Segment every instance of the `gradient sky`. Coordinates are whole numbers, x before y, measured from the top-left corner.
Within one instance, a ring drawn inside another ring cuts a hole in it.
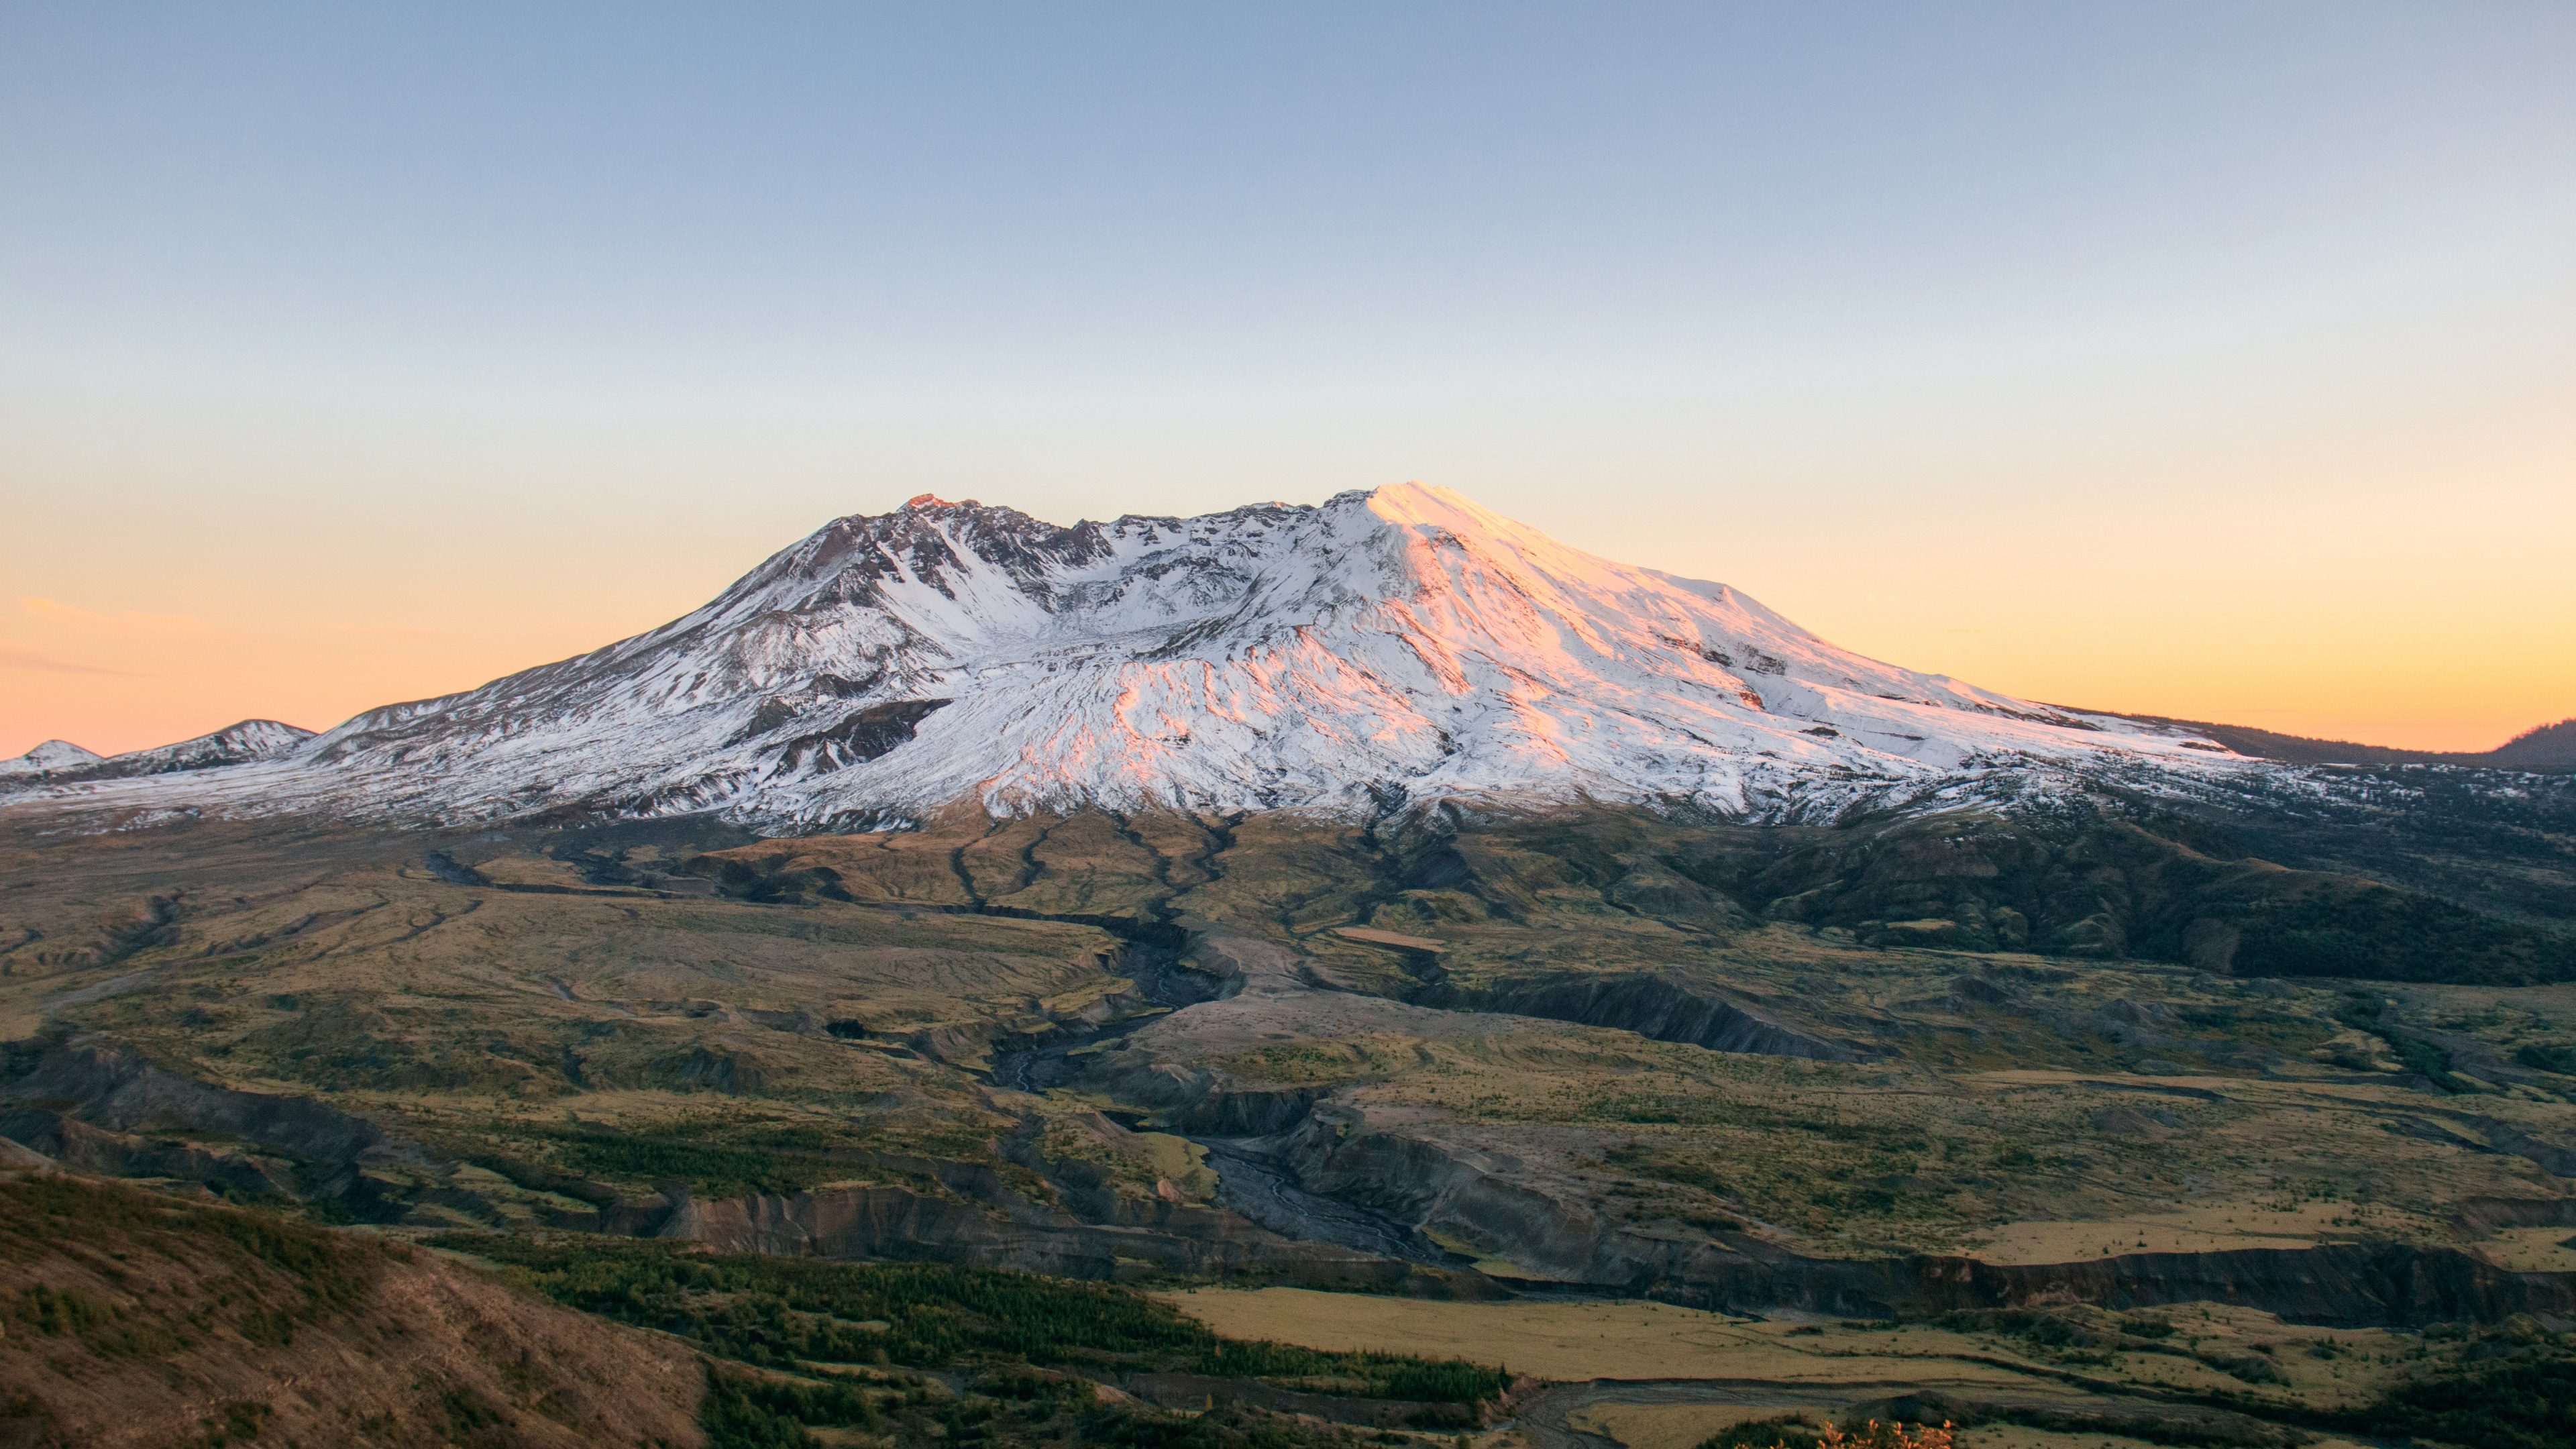
[[[1592,552],[1736,585],[1848,648],[2032,698],[2415,746],[2476,749],[2576,711],[2576,6],[2554,3],[1503,5],[74,5],[0,4],[0,754],[57,736],[116,752],[263,715],[321,728],[374,704],[462,689],[671,619],[826,519],[933,491],[1073,518],[1206,510],[1412,479],[1446,485]]]

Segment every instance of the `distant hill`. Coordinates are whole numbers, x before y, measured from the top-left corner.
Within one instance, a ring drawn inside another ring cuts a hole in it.
[[[2240,754],[2298,764],[2450,764],[2541,773],[2576,773],[2576,718],[2535,727],[2494,750],[2483,752],[2430,752],[2284,734],[2243,726],[2142,715],[2117,715],[2123,718],[2195,732]]]
[[[173,744],[103,757],[68,741],[50,739],[21,757],[0,760],[0,785],[32,785],[113,779],[210,769],[268,758],[281,753],[312,737],[314,732],[273,720],[244,720],[217,732]]]

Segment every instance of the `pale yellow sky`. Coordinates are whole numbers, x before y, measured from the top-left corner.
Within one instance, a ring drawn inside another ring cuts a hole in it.
[[[2576,354],[2576,268],[2560,291],[2430,340],[2384,298],[2377,322],[2218,319],[2144,357],[2079,343],[1957,341],[1903,356],[1828,357],[1762,375],[1596,372],[1360,386],[1289,376],[1272,387],[1167,385],[1141,400],[1040,386],[947,393],[876,382],[766,391],[708,377],[624,395],[543,386],[344,389],[324,408],[302,378],[248,385],[227,374],[74,379],[0,367],[0,482],[12,501],[0,556],[0,753],[61,736],[105,753],[165,743],[256,716],[321,728],[378,704],[465,688],[665,623],[834,515],[888,510],[919,491],[1011,504],[1048,520],[1200,511],[1412,479],[1444,484],[1595,554],[1732,583],[1845,647],[2033,699],[2421,748],[2478,750],[2576,710]],[[2353,359],[2319,366],[2252,401],[2263,378],[2334,346]]]
[[[1765,6],[846,7],[595,17],[468,4],[421,12],[18,7],[0,29],[0,647],[0,754],[56,736],[113,753],[266,716],[320,729],[373,705],[460,689],[666,622],[823,521],[935,490],[1051,518],[1204,511],[1413,479],[1445,485],[1595,554],[1734,584],[1844,647],[2030,698],[2415,747],[2480,750],[2576,708],[2576,9],[2542,0],[2451,7],[2359,0],[2135,7]]]
[[[2485,451],[2363,449],[2302,465],[2274,456],[2201,459],[2186,488],[2118,472],[2100,487],[2059,492],[2046,459],[1979,472],[1973,493],[1929,464],[1915,497],[1822,476],[1734,485],[1636,473],[1569,486],[1506,476],[1462,491],[1598,554],[1737,584],[1831,640],[1876,656],[2047,702],[2231,722],[2296,733],[2433,749],[2480,749],[2576,710],[2576,597],[2565,555],[2576,530],[2576,458],[2545,432],[2484,434]],[[767,496],[708,477],[689,490],[663,479],[651,507],[547,500],[544,478],[463,490],[409,487],[387,466],[359,499],[243,514],[217,489],[165,486],[149,523],[82,481],[55,490],[56,536],[84,542],[18,573],[39,586],[0,605],[0,752],[63,736],[102,753],[150,746],[260,716],[321,728],[377,704],[453,691],[648,629],[684,612],[837,509],[880,511],[921,489],[1014,502],[1009,485],[935,469],[843,493],[814,476]],[[1267,479],[1121,499],[1106,481],[1054,478],[1025,506],[1058,522],[1122,511],[1194,511],[1278,496],[1312,501],[1332,490]]]

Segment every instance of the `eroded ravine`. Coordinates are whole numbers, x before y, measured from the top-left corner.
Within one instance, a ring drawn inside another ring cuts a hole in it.
[[[1322,1243],[1430,1266],[1463,1267],[1469,1262],[1429,1244],[1412,1226],[1384,1213],[1308,1191],[1286,1169],[1260,1159],[1252,1140],[1176,1133],[1208,1151],[1208,1165],[1219,1176],[1218,1203],[1261,1227],[1292,1240]],[[1129,1034],[1163,1017],[1220,999],[1226,992],[1226,980],[1186,965],[1187,937],[1171,926],[1146,926],[1128,932],[1120,967],[1142,996],[1164,1011],[1135,1013],[1092,1030],[1056,1032],[1049,1041],[992,1054],[990,1079],[997,1085],[1032,1094],[1079,1083],[1086,1073],[1073,1053],[1111,1050]],[[1149,1113],[1110,1113],[1131,1130],[1147,1125]]]
[[[1284,1170],[1247,1155],[1243,1140],[1197,1137],[1188,1139],[1209,1149],[1209,1164],[1219,1175],[1219,1201],[1248,1219],[1287,1238],[1326,1243],[1435,1267],[1468,1268],[1472,1261],[1428,1245],[1417,1230],[1390,1215],[1308,1191]]]
[[[1117,1041],[1164,1014],[1217,999],[1223,990],[1222,980],[1180,964],[1185,954],[1184,938],[1175,928],[1135,927],[1121,933],[1119,925],[1099,917],[1083,917],[1079,922],[1102,927],[1125,937],[1119,967],[1140,995],[1162,1010],[1133,1013],[1090,1030],[1060,1029],[1036,1044],[993,1053],[990,1079],[997,1085],[1032,1094],[1067,1085],[1077,1073],[1068,1064],[1071,1053]],[[1038,917],[1065,921],[1070,917]]]

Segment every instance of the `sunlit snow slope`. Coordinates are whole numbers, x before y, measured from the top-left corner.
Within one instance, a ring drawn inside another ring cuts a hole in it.
[[[1340,495],[1318,507],[1263,505],[1190,519],[1132,517],[1059,529],[1008,509],[920,498],[893,514],[843,518],[767,561],[703,609],[651,633],[451,697],[375,709],[269,760],[184,777],[65,788],[112,802],[337,808],[436,819],[719,811],[771,827],[896,823],[962,800],[1005,814],[1080,805],[1374,810],[1436,798],[1657,800],[1764,818],[1826,818],[1859,806],[2029,790],[2031,780],[2102,772],[2253,768],[2206,745],[2115,720],[2079,716],[1870,660],[1828,644],[1732,589],[1590,557],[1439,488],[1408,485]]]
[[[21,756],[0,760],[0,777],[39,777],[55,772],[98,764],[104,758],[70,741],[52,739],[41,743]]]

